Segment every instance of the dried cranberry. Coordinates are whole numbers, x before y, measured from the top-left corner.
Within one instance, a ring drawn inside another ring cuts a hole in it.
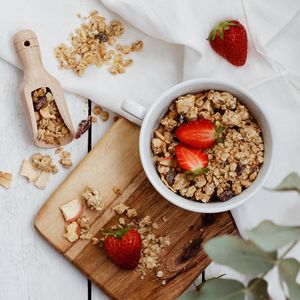
[[[227,201],[231,198],[233,197],[233,192],[231,188],[226,189],[223,193],[222,192],[219,196],[219,200],[223,202]]]
[[[79,124],[79,127],[77,132],[76,133],[75,138],[77,139],[81,137],[81,135],[85,133],[90,127],[92,122],[91,119],[92,119],[91,116],[86,120],[82,120]]]
[[[94,36],[94,40],[95,39],[99,40],[99,42],[104,43],[105,41],[106,43],[108,39],[108,35],[104,32],[100,32]]]
[[[41,96],[39,97],[38,97],[36,101],[33,102],[34,107],[36,111],[38,111],[44,106],[47,104],[47,100],[45,96]]]

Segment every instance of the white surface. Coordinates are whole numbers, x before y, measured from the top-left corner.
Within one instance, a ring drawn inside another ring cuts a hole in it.
[[[79,93],[120,112],[120,104],[128,98],[148,104],[163,90],[182,78],[203,77],[213,77],[235,82],[247,88],[255,86],[253,90],[268,110],[275,122],[277,159],[267,186],[274,186],[288,173],[294,170],[299,172],[300,168],[298,131],[300,119],[298,98],[300,94],[296,89],[297,97],[291,91],[291,83],[300,87],[300,68],[299,61],[300,43],[298,37],[300,18],[299,14],[300,4],[298,0],[276,0],[267,2],[259,0],[228,0],[230,5],[220,6],[218,0],[197,1],[161,0],[102,0],[108,7],[121,15],[134,25],[148,34],[143,33],[132,28],[127,31],[126,39],[142,38],[145,42],[145,50],[142,55],[135,55],[135,64],[125,76],[114,77],[102,69],[90,68],[83,78],[79,79],[69,71],[58,72],[52,50],[60,41],[65,41],[68,34],[79,21],[75,16],[78,11],[85,14],[92,8],[100,8],[104,15],[110,14],[95,0],[64,1],[60,0],[45,1],[42,6],[38,0],[10,0],[1,5],[0,14],[0,31],[1,41],[0,56],[15,64],[16,60],[11,44],[11,37],[13,32],[28,26],[36,30],[41,42],[45,62],[50,71],[60,79],[67,90]],[[43,277],[44,268],[34,267],[36,262],[32,257],[28,260],[27,253],[34,253],[32,238],[25,239],[22,234],[28,224],[28,216],[32,216],[39,206],[40,193],[23,191],[17,180],[13,189],[1,197],[1,208],[9,211],[4,220],[13,224],[12,231],[19,235],[15,240],[28,247],[14,256],[15,271],[32,273],[25,267],[36,268],[39,273],[22,281],[15,275],[11,281],[17,281],[19,287],[14,293],[25,292],[26,286],[30,292],[36,279]],[[254,225],[265,217],[282,224],[290,224],[299,223],[299,202],[296,193],[276,194],[263,189],[250,203],[233,212],[241,232]],[[244,68],[234,68],[212,51],[205,39],[209,30],[216,21],[229,16],[240,19],[246,26],[250,37],[248,62]],[[18,169],[17,160],[22,159],[23,155],[31,152],[30,144],[26,144],[25,139],[29,140],[22,122],[22,111],[14,106],[9,113],[5,113],[1,121],[6,123],[0,128],[1,148],[1,167],[14,171]],[[47,289],[56,296],[56,291],[48,287],[56,280],[58,285],[63,285],[54,272],[53,279],[50,284],[41,284],[42,293],[31,297],[39,299]],[[2,72],[5,93],[14,88],[12,79],[7,80],[6,73]],[[14,138],[7,138],[7,133],[18,131],[23,132],[13,143]],[[274,284],[270,286],[275,300],[282,299]],[[7,112],[9,108],[4,101],[9,97],[5,95],[1,101],[1,112]],[[169,42],[185,45],[185,47],[168,44],[152,37],[156,37]],[[62,179],[62,173],[52,180],[53,186]],[[0,292],[6,293],[7,278],[0,282],[5,287]],[[1,263],[6,267],[12,261],[1,258]],[[3,243],[7,247],[1,247],[1,251],[8,249],[9,236]],[[14,220],[21,220],[25,222],[23,226],[15,224]],[[24,192],[25,204],[19,195]],[[14,247],[8,255],[14,255]],[[182,72],[182,57],[185,59]],[[78,147],[78,156],[83,155]],[[21,126],[13,131],[14,126]]]

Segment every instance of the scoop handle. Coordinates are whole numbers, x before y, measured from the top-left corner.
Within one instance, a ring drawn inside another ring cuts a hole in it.
[[[39,43],[36,34],[31,30],[22,30],[24,31],[17,32],[14,36],[13,40],[16,52],[23,66],[24,73],[25,72],[31,70],[29,69],[38,68],[43,68],[40,50]]]

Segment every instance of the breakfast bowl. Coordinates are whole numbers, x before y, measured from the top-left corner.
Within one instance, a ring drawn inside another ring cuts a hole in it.
[[[251,198],[264,184],[270,172],[273,154],[273,136],[272,129],[268,115],[259,101],[250,93],[242,88],[222,81],[210,79],[194,79],[177,84],[166,91],[155,101],[147,111],[143,109],[140,105],[135,106],[132,102],[126,110],[142,120],[139,142],[139,146],[140,156],[143,168],[149,180],[155,189],[167,200],[177,206],[187,210],[202,213],[216,213],[230,210],[243,204]],[[238,99],[238,105],[245,107],[254,123],[260,131],[263,151],[263,161],[260,165],[251,184],[249,184],[238,193],[233,195],[225,201],[196,201],[183,196],[169,188],[162,180],[155,164],[154,159],[156,158],[151,148],[151,144],[156,130],[172,104],[179,97],[183,95],[196,95],[204,91],[221,91],[234,96],[234,99]]]

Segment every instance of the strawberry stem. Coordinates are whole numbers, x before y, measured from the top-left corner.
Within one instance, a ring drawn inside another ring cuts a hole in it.
[[[131,228],[119,228],[121,229],[111,230],[113,231],[108,231],[103,233],[106,237],[108,236],[112,236],[118,239],[121,239],[123,235],[127,234],[130,229]]]
[[[207,40],[211,41],[215,40],[215,39],[217,35],[223,40],[224,38],[224,30],[229,30],[231,26],[236,26],[238,25],[234,23],[233,24],[234,20],[226,20],[217,24],[210,33],[207,39]]]

